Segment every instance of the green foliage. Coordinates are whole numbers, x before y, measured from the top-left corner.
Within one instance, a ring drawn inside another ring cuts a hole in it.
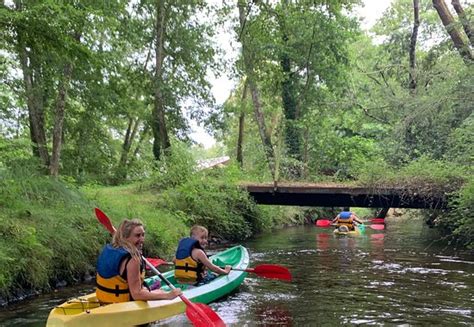
[[[18,167],[22,167],[30,165],[30,162],[34,162],[34,159],[31,159],[31,142],[25,138],[11,139],[0,136],[0,151],[2,155],[0,159],[0,169],[15,169]],[[38,169],[38,167],[35,168]]]
[[[452,131],[448,141],[448,149],[446,155],[446,159],[450,161],[458,163],[472,169],[474,160],[474,116],[472,113],[469,118],[465,120],[461,126]]]
[[[409,182],[416,184],[421,182],[428,183],[432,183],[441,185],[446,184],[450,184],[454,187],[459,187],[463,181],[465,181],[466,176],[464,167],[452,163],[430,159],[425,157],[419,159],[414,161],[402,168],[399,172],[400,177],[408,183]]]
[[[204,173],[200,173],[194,178],[185,183],[180,185],[174,189],[164,192],[161,199],[161,206],[165,207],[172,212],[179,212],[187,225],[200,224],[209,228],[212,235],[231,240],[245,239],[262,230],[266,223],[265,219],[253,201],[249,199],[248,194],[235,185],[231,171],[227,178],[212,176],[208,176]]]
[[[161,189],[166,188],[172,188],[181,185],[189,180],[193,178],[196,163],[190,152],[184,143],[179,142],[175,142],[169,150],[162,156],[161,160],[157,161],[156,160],[154,172],[149,181],[145,182],[152,187]]]
[[[359,170],[358,183],[370,187],[381,186],[394,187],[403,187],[407,189],[416,190],[427,197],[431,195],[441,197],[445,195],[446,190],[451,190],[449,208],[451,209],[441,212],[436,212],[427,218],[444,233],[450,243],[474,248],[474,215],[472,211],[474,203],[474,181],[472,168],[467,168],[454,162],[439,161],[423,157],[399,169],[392,167],[380,160],[372,163]]]
[[[446,186],[454,190],[458,188],[465,182],[468,177],[464,168],[456,164],[437,160],[433,160],[426,157],[421,158],[411,162],[405,166],[398,169],[392,167],[382,160],[375,161],[359,169],[357,179],[362,185],[371,186],[383,185],[390,186],[412,187],[420,189],[427,188],[425,191],[438,191],[445,190]]]
[[[455,229],[453,234],[459,238],[462,243],[472,249],[474,249],[474,214],[471,209],[474,208],[474,180],[472,177],[469,182],[466,184],[459,190],[458,195],[459,195],[457,208],[455,212],[456,216],[458,223],[458,227]]]
[[[451,202],[452,210],[439,214],[437,218],[434,221],[435,225],[443,231],[450,243],[473,249],[474,249],[474,214],[472,209],[474,206],[474,178],[471,177],[468,183],[465,184],[460,190],[456,192],[455,196]]]

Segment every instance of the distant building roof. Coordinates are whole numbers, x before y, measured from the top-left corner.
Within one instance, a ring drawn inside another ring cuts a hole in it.
[[[203,160],[198,160],[196,166],[198,170],[201,170],[215,167],[220,165],[224,165],[228,163],[230,159],[230,157],[228,156],[225,156],[221,157]]]

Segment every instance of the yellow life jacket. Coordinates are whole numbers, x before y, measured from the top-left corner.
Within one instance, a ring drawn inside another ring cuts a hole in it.
[[[197,240],[189,237],[180,240],[176,253],[175,270],[175,278],[179,283],[188,284],[194,284],[199,282],[202,280],[204,271],[204,266],[202,263],[198,262],[192,258],[191,254],[193,249],[196,248],[202,249],[202,248]]]
[[[97,285],[96,292],[97,299],[101,302],[108,303],[114,303],[132,301],[133,299],[130,293],[127,280],[127,272],[126,267],[122,275],[120,272],[120,266],[123,260],[127,260],[126,265],[131,258],[129,252],[122,248],[115,248],[108,244],[104,248],[99,257],[97,264],[97,268],[96,281]],[[142,283],[144,282],[145,274],[144,266],[142,261],[140,271]]]

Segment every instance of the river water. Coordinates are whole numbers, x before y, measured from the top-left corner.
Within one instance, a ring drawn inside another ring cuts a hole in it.
[[[335,326],[340,325],[429,326],[474,326],[474,253],[465,251],[459,251],[435,241],[440,238],[419,220],[394,219],[388,219],[385,231],[366,229],[365,235],[357,237],[334,237],[331,230],[312,226],[293,227],[264,234],[243,244],[250,252],[251,266],[266,263],[284,265],[292,271],[293,279],[291,283],[265,279],[250,275],[236,292],[210,305],[229,326]],[[49,310],[79,292],[86,293],[92,290],[91,284],[43,296],[0,310],[0,326],[44,326]],[[191,326],[184,314],[153,325],[158,326]]]

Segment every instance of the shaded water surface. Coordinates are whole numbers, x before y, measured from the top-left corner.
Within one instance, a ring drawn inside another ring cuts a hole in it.
[[[389,220],[384,231],[377,231],[367,228],[365,235],[357,238],[333,237],[331,230],[309,226],[290,228],[262,235],[243,244],[249,249],[251,257],[251,267],[263,263],[282,264],[291,270],[294,280],[290,283],[269,280],[250,275],[238,291],[210,305],[229,326],[276,326],[397,325],[440,325],[451,326],[474,325],[474,254],[465,252],[458,252],[451,248],[433,243],[433,231],[424,227],[421,221]],[[74,294],[78,290],[69,290],[53,295],[41,297],[23,304],[0,311],[0,324],[7,326],[43,326],[50,308]],[[153,325],[158,326],[190,326],[185,316],[181,315]],[[81,290],[86,293],[90,290],[90,286]]]

